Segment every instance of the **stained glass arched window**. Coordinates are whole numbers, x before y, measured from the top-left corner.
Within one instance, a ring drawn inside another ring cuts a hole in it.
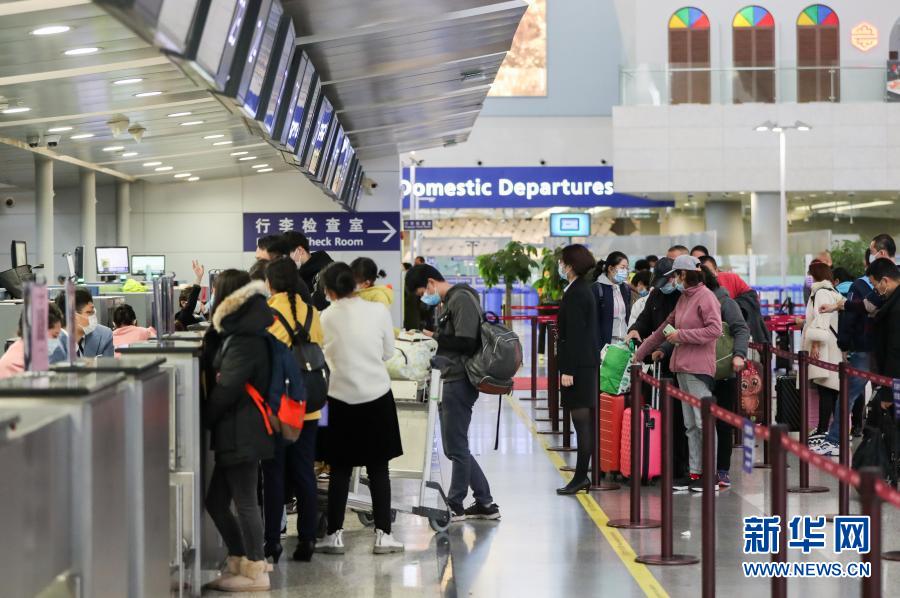
[[[771,103],[775,102],[775,22],[771,13],[761,6],[751,5],[740,10],[733,19],[733,64],[736,70],[733,87],[733,98],[735,103],[760,102]]]
[[[710,65],[710,22],[708,16],[696,7],[685,7],[673,13],[669,20],[668,27],[670,79],[670,100],[672,104],[689,103],[706,104],[710,103],[711,90]]]
[[[837,13],[827,5],[815,4],[804,9],[797,18],[798,101],[803,102],[826,101],[836,102],[840,100],[840,23]]]

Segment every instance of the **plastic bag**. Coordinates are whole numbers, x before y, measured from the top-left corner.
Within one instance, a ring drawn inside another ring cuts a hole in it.
[[[635,352],[633,343],[617,343],[608,345],[601,351],[600,384],[600,392],[609,394],[618,395],[627,393],[630,389],[630,366]]]

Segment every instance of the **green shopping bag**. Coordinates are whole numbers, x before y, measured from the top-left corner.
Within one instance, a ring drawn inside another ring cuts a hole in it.
[[[630,390],[630,367],[635,351],[633,341],[628,344],[622,343],[610,344],[606,346],[601,354],[600,383],[600,389],[602,393],[617,395],[624,394]]]

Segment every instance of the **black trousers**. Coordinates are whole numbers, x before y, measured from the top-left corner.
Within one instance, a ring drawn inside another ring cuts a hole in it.
[[[717,470],[726,472],[730,471],[731,460],[733,448],[734,428],[725,422],[716,419],[716,429],[718,442],[717,455]],[[739,379],[735,377],[716,381],[713,393],[716,399],[716,404],[729,411],[735,412],[736,398],[739,386]]]
[[[206,496],[206,508],[227,547],[229,556],[245,556],[252,561],[264,561],[263,526],[257,500],[258,462],[249,462],[231,466],[215,465]],[[230,510],[233,501],[237,516]]]
[[[375,527],[388,534],[391,534],[391,488],[387,461],[379,461],[365,465],[367,473],[372,501]],[[328,494],[328,533],[332,534],[343,527],[352,467],[341,465],[332,465],[330,475]]]
[[[287,443],[279,437],[276,443],[274,459],[262,462],[264,478],[265,541],[268,546],[280,543],[281,521],[286,498],[285,487],[288,479],[298,501],[298,533],[300,540],[315,540],[318,516],[317,501],[317,483],[314,468],[316,440],[318,428],[318,420],[305,421],[299,438],[294,443]]]
[[[835,405],[838,399],[838,391],[816,384],[815,383],[816,390],[819,396],[819,404],[818,425],[817,427],[820,432],[826,432],[829,428],[831,418],[835,410]]]

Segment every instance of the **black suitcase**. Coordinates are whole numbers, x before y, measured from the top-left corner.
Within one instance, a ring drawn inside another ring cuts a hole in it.
[[[776,391],[777,405],[775,419],[777,423],[787,424],[792,432],[799,431],[800,427],[800,400],[799,391],[796,387],[797,380],[796,375],[792,374],[791,375],[779,376],[776,381]]]

